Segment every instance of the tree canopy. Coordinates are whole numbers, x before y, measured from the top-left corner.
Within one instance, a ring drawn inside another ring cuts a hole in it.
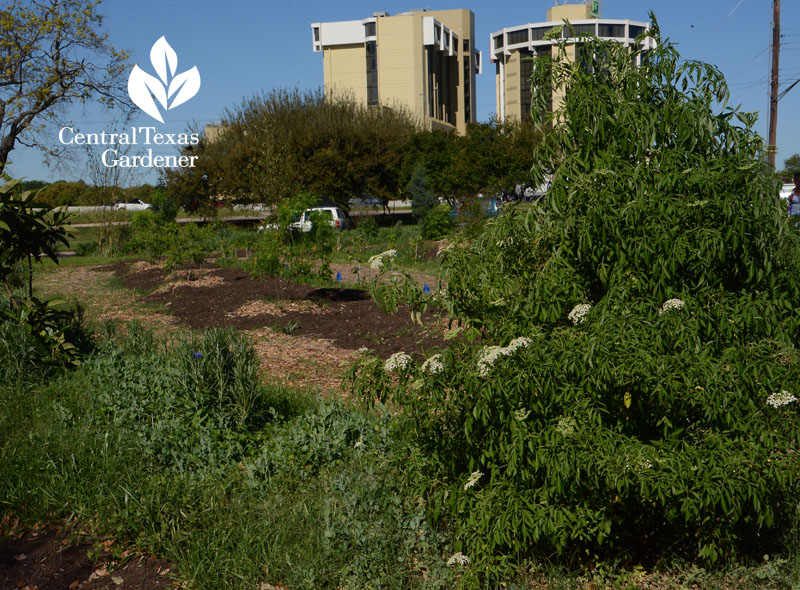
[[[57,118],[71,102],[97,100],[106,104],[131,105],[127,96],[125,73],[128,55],[110,45],[103,30],[103,17],[98,11],[99,1],[83,0],[13,0],[0,10],[0,139],[0,173],[4,170],[10,154],[17,144],[36,147],[47,153],[54,153],[54,146],[39,139],[39,133]]]

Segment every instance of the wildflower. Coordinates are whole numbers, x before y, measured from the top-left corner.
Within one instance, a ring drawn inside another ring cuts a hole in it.
[[[558,422],[555,428],[556,431],[565,436],[569,436],[573,434],[576,426],[576,422],[574,418],[570,417],[561,417]]]
[[[193,358],[202,358],[203,356],[204,355],[200,352],[196,352],[192,354]]]
[[[439,257],[455,248],[455,244],[446,240],[443,240],[442,244],[438,247],[436,256]]]
[[[681,309],[685,306],[685,302],[679,299],[674,298],[666,301],[662,306],[658,314],[661,315],[667,311]]]
[[[591,304],[577,304],[571,311],[568,315],[568,319],[574,324],[572,325],[577,325],[585,321],[585,317],[591,309]]]
[[[354,445],[354,449],[357,449],[364,446],[363,435],[361,435],[358,440],[359,441],[356,441]]]
[[[475,471],[470,475],[469,479],[465,483],[462,489],[466,490],[472,487],[479,481],[483,474],[479,471]]]
[[[387,359],[384,365],[384,368],[386,372],[402,371],[406,370],[410,365],[412,361],[410,356],[403,352],[397,352]]]
[[[384,266],[386,261],[383,259],[389,259],[388,262],[391,262],[396,256],[396,249],[392,249],[373,256],[368,259],[368,263],[371,269],[381,270]]]
[[[766,403],[772,407],[777,408],[788,404],[797,401],[796,397],[785,390],[781,390],[783,391],[773,393],[767,397]]]
[[[480,376],[484,377],[488,376],[491,368],[499,357],[504,354],[505,348],[498,346],[488,346],[483,348],[480,359],[479,359],[477,364]]]
[[[356,351],[358,354],[365,355],[370,353],[370,349],[367,347],[361,347]]]
[[[524,337],[518,337],[510,342],[510,344],[505,348],[512,353],[518,349],[522,347],[527,347],[532,342],[530,338]]]
[[[460,552],[457,552],[449,558],[447,562],[447,566],[450,567],[455,566],[453,565],[464,566],[469,565],[470,561],[469,557]]]
[[[508,356],[513,354],[520,348],[529,346],[532,341],[528,338],[524,337],[520,337],[511,341],[509,345],[505,347],[495,346],[488,346],[483,348],[482,352],[477,364],[480,376],[485,377],[489,375],[491,368],[500,356]]]
[[[432,374],[438,374],[444,371],[444,365],[441,359],[441,354],[435,354],[427,359],[422,365],[421,370],[424,372]]]

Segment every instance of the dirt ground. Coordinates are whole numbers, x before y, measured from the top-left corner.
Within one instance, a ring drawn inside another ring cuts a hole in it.
[[[174,575],[171,564],[148,555],[137,554],[114,550],[112,541],[89,541],[86,537],[74,536],[68,531],[48,528],[19,532],[4,529],[0,543],[0,588],[8,590],[158,590],[180,586]]]
[[[384,359],[399,351],[415,353],[442,345],[441,335],[431,315],[423,318],[423,327],[413,323],[408,309],[401,308],[396,314],[384,314],[364,290],[340,287],[319,288],[288,282],[279,278],[252,279],[246,270],[215,267],[167,273],[160,267],[139,263],[124,262],[102,269],[113,271],[129,289],[150,293],[142,298],[144,302],[158,304],[181,324],[194,328],[225,326],[247,331],[260,331],[266,328],[295,337],[323,340],[340,349],[353,351],[366,346]]]

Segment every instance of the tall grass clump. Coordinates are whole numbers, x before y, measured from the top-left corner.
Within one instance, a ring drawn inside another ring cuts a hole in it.
[[[365,364],[359,387],[380,397],[390,390],[412,420],[415,439],[432,464],[417,482],[430,499],[429,511],[454,527],[459,549],[472,560],[465,582],[494,584],[528,560],[550,557],[569,566],[612,557],[622,563],[677,557],[713,564],[786,550],[796,557],[799,549],[789,533],[797,527],[800,474],[798,415],[800,408],[800,322],[795,311],[800,295],[800,239],[789,230],[773,173],[764,163],[764,144],[753,128],[756,116],[727,107],[728,90],[720,71],[709,64],[682,61],[673,45],[660,37],[655,21],[633,50],[589,37],[581,38],[580,60],[534,60],[534,88],[563,92],[562,107],[545,120],[545,93],[535,99],[531,115],[553,133],[534,151],[535,173],[553,172],[552,189],[530,212],[504,215],[476,239],[448,249],[442,257],[447,294],[417,295],[417,303],[440,303],[481,339],[479,344],[456,344],[422,363]]]

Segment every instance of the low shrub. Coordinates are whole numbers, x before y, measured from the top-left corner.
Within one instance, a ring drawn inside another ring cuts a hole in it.
[[[423,239],[430,240],[438,240],[444,238],[454,230],[454,221],[450,214],[450,207],[445,204],[433,207],[419,223],[420,233]]]

